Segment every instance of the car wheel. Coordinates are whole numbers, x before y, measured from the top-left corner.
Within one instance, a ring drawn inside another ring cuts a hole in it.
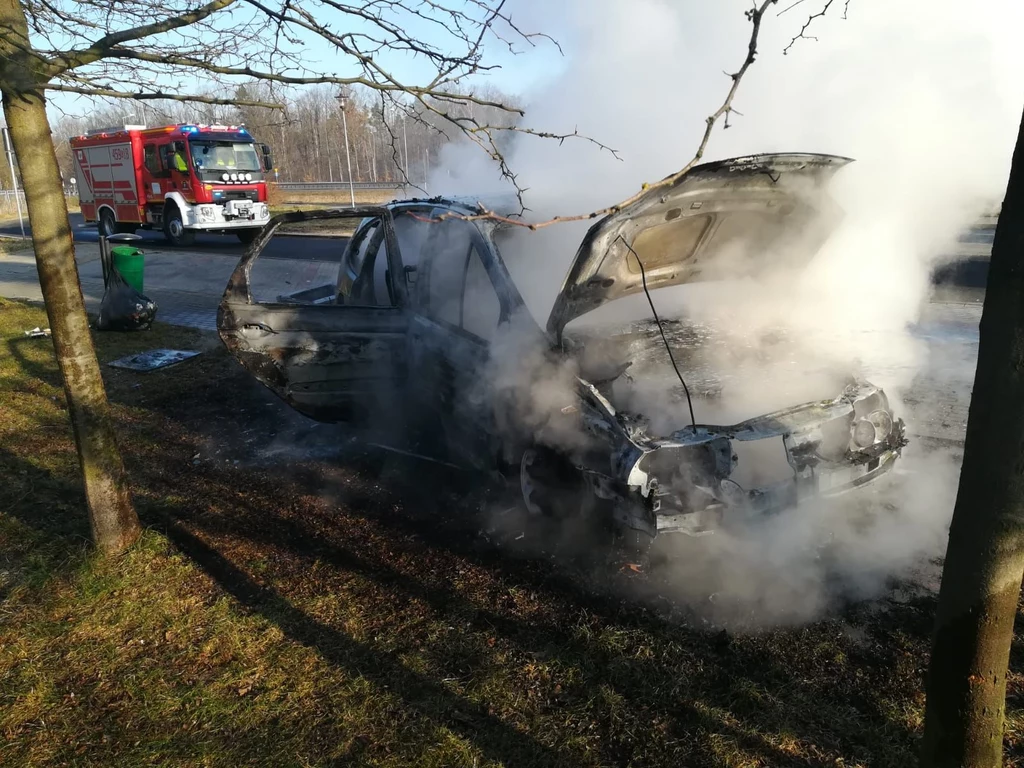
[[[101,237],[110,237],[118,232],[118,226],[113,212],[108,208],[103,208],[99,214],[97,225],[98,232]]]
[[[165,214],[163,229],[166,238],[171,245],[182,247],[193,245],[195,238],[195,232],[185,229],[182,217],[180,212],[176,206],[169,206]]]
[[[534,516],[558,519],[565,519],[579,515],[584,509],[589,490],[585,487],[579,472],[566,458],[550,448],[539,446],[532,446],[524,451],[521,457],[519,476],[521,499],[526,511]]]
[[[262,230],[260,229],[245,229],[241,230],[237,230],[235,234],[240,241],[244,244],[247,245],[251,243],[255,240]]]

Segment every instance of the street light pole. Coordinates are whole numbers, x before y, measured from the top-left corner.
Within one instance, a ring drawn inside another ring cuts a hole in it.
[[[13,144],[7,127],[3,127],[0,131],[3,139],[3,147],[7,157],[11,174],[13,195],[15,199],[22,239],[26,237],[23,214],[22,213],[20,192],[18,186],[16,170],[16,156],[13,149]]]
[[[372,173],[371,177],[374,183],[378,181],[377,175],[376,156],[376,134],[377,136],[376,128],[372,125],[368,126],[368,131],[370,135],[371,143],[371,152],[372,164],[371,169]]]
[[[403,130],[404,152],[405,157],[404,160],[404,173],[407,179],[408,178],[409,170],[409,156],[407,134],[407,117],[403,114],[402,123]]]
[[[351,207],[355,209],[354,183],[352,173],[351,159],[349,139],[347,125],[346,109],[348,100],[348,94],[346,89],[341,89],[336,97],[342,114],[343,126],[345,141],[346,156],[349,180]]]

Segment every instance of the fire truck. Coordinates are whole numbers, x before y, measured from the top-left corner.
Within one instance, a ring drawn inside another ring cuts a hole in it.
[[[161,229],[171,245],[190,246],[197,232],[234,233],[244,244],[252,241],[270,218],[267,197],[266,174],[274,167],[269,147],[257,143],[243,126],[181,124],[155,128],[133,125],[98,130],[70,139],[82,213],[88,222],[96,222],[101,234],[108,235],[146,229]]]

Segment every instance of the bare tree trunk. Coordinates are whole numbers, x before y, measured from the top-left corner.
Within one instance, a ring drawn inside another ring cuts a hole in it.
[[[979,356],[968,422],[964,458],[943,573],[932,655],[928,674],[925,730],[921,761],[923,768],[994,768],[1002,764],[1006,675],[1024,566],[1024,127],[1022,123],[992,252],[980,332]]]
[[[315,174],[311,181],[323,181],[321,158],[318,115],[315,111],[311,117],[311,132],[313,137],[315,157]]]
[[[74,255],[73,241],[36,60],[29,47],[26,19],[18,0],[0,0],[0,87],[4,111],[24,185],[39,278],[79,455],[94,541],[106,553],[121,551],[137,538],[141,530],[131,499],[122,459],[115,440],[113,423],[89,328]]]
[[[279,172],[275,177],[274,181],[279,181],[283,171],[287,173],[291,171],[292,167],[287,151],[288,145],[285,139],[285,133],[283,121],[279,128],[280,140],[279,148],[275,148],[274,156],[277,158],[277,168]],[[294,180],[291,176],[285,175],[285,180]]]

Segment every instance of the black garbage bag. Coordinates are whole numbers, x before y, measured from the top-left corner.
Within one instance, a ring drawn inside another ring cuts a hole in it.
[[[98,330],[125,331],[132,331],[148,329],[154,320],[157,310],[157,304],[142,294],[129,284],[112,264],[107,264],[104,293],[96,326]]]

